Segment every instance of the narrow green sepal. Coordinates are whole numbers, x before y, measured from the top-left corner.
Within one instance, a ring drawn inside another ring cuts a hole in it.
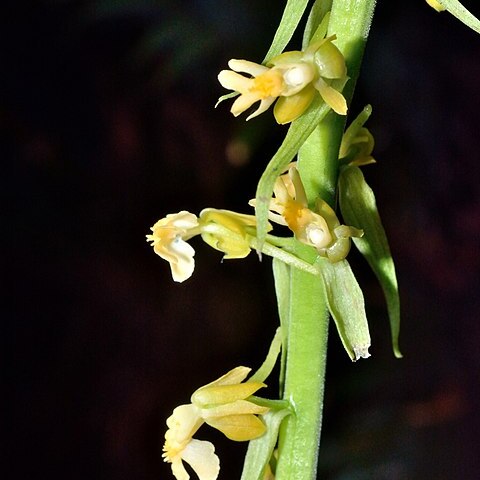
[[[476,32],[480,34],[480,20],[464,7],[460,1],[456,0],[437,0],[438,3],[444,7],[450,13],[467,26]]]
[[[249,442],[242,473],[241,480],[263,480],[265,470],[273,454],[273,451],[277,442],[278,434],[280,426],[284,418],[292,412],[289,408],[276,411],[272,410],[262,416],[266,426],[266,431],[262,436]]]
[[[282,328],[278,327],[276,331],[273,339],[270,346],[267,356],[265,360],[259,369],[250,377],[249,382],[264,382],[268,377],[271,373],[276,363],[277,359],[282,347]]]
[[[361,358],[368,358],[370,355],[368,351],[371,343],[365,309],[363,293],[347,261],[343,260],[332,264],[326,259],[320,257],[318,261],[325,289],[329,312],[334,320],[343,345],[353,362]]]
[[[240,95],[239,92],[231,92],[220,97],[217,101],[214,107],[215,108],[217,108],[218,105],[224,101],[237,96]]]
[[[378,211],[374,194],[372,190],[366,182],[360,169],[354,165],[342,169],[339,180],[339,197],[341,211],[345,222],[363,230],[365,234],[360,238],[353,238],[355,245],[364,256],[380,282],[386,300],[390,324],[393,350],[395,357],[402,358],[398,343],[400,324],[400,306],[397,281],[394,264],[385,232]]]

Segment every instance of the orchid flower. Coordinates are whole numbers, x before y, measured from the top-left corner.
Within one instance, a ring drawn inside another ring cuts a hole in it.
[[[265,425],[256,415],[267,413],[270,408],[257,405],[247,399],[266,384],[254,381],[243,382],[252,369],[241,366],[235,368],[216,380],[196,390],[191,397],[191,404],[186,404],[175,408],[172,414],[167,420],[168,429],[165,435],[165,443],[163,449],[164,461],[172,464],[172,472],[177,480],[186,480],[190,478],[184,466],[183,461],[189,464],[201,480],[216,480],[220,469],[220,463],[211,442],[198,440],[193,438],[198,429],[205,423],[222,432],[230,439],[237,441],[247,441],[261,436],[265,431]]]
[[[333,263],[337,262],[345,258],[350,249],[350,236],[358,237],[363,235],[362,231],[353,227],[341,225],[333,209],[323,200],[317,199],[314,210],[309,208],[305,191],[299,174],[294,163],[289,166],[288,172],[278,177],[274,186],[274,196],[270,202],[269,219],[278,224],[288,226],[294,234],[296,239],[300,242],[314,247],[320,255],[326,257]],[[251,200],[248,204],[255,206],[255,200]]]
[[[283,124],[291,122],[305,112],[318,91],[325,102],[338,114],[345,115],[347,111],[346,101],[342,94],[330,85],[333,79],[347,80],[344,56],[332,42],[337,37],[331,36],[314,43],[304,51],[295,51],[285,52],[270,60],[266,66],[245,60],[232,59],[227,63],[231,70],[224,70],[219,73],[218,80],[223,87],[240,94],[231,107],[231,111],[234,116],[238,116],[260,100],[260,106],[246,119],[249,120],[263,113],[278,99],[274,109],[274,116],[278,123]],[[251,78],[241,75],[241,73],[250,75]]]

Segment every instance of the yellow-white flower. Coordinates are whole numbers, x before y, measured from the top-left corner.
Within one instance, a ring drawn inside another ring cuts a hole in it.
[[[194,260],[195,250],[185,241],[199,233],[197,228],[199,224],[196,216],[186,211],[182,211],[175,214],[169,214],[164,218],[159,220],[151,229],[153,233],[147,236],[147,241],[152,242],[155,253],[170,263],[173,280],[177,282],[183,282],[191,276],[194,270]]]
[[[246,399],[265,385],[260,382],[243,382],[251,369],[241,366],[232,370],[218,379],[196,390],[191,397],[192,404],[182,405],[174,409],[172,414],[167,420],[168,429],[165,435],[165,443],[163,449],[163,460],[172,464],[172,472],[178,480],[188,480],[189,476],[183,465],[183,461],[188,462],[201,480],[216,480],[220,467],[219,460],[214,451],[214,446],[210,442],[193,439],[193,436],[202,425],[206,423],[224,433],[228,438],[238,441],[247,441],[261,436],[265,430],[265,424],[255,415],[267,413],[268,408],[259,406]]]
[[[297,170],[292,163],[287,173],[277,178],[274,187],[274,196],[270,202],[270,207],[269,218],[276,223],[287,226],[292,230],[296,238],[303,243],[314,247],[319,250],[328,246],[332,241],[332,236],[325,218],[309,209],[304,188]],[[255,206],[255,200],[251,200],[250,204]]]
[[[350,237],[363,235],[362,231],[353,227],[341,225],[334,211],[325,201],[317,199],[314,211],[309,208],[305,191],[299,174],[294,163],[289,166],[288,172],[277,178],[274,187],[274,196],[270,202],[269,218],[274,222],[289,227],[294,234],[296,239],[303,243],[314,247],[320,255],[326,257],[333,263],[341,260],[346,257],[350,249]],[[250,205],[255,206],[256,200],[250,200]]]
[[[240,93],[241,95],[236,99],[231,108],[232,115],[237,116],[249,108],[259,100],[260,104],[256,111],[249,116],[247,120],[256,117],[268,109],[279,96],[289,97],[297,94],[313,80],[315,73],[313,65],[299,62],[270,68],[249,61],[232,59],[228,63],[231,70],[221,71],[218,77],[220,83],[223,87]],[[250,74],[252,78],[245,77],[236,72]],[[313,95],[307,95],[306,100],[310,104]]]
[[[199,220],[202,228],[202,239],[208,244],[215,249],[224,252],[224,259],[235,259],[244,258],[251,252],[247,230],[248,227],[256,227],[256,219],[254,215],[248,215],[226,210],[208,208],[201,211]]]
[[[222,251],[225,259],[236,259],[245,257],[251,252],[250,242],[255,232],[256,220],[254,215],[247,215],[225,210],[208,208],[203,210],[198,218],[194,214],[184,211],[174,214],[170,214],[160,220],[151,228],[152,234],[147,235],[147,241],[151,242],[155,252],[161,257],[169,262],[173,279],[178,282],[183,282],[193,274],[195,264],[194,259],[195,251],[186,241],[199,234],[205,242],[217,250]]]
[[[274,109],[274,115],[278,123],[283,124],[291,122],[302,114],[309,107],[317,90],[325,102],[337,113],[345,115],[347,110],[346,101],[342,94],[330,85],[330,81],[334,79],[347,80],[344,56],[332,42],[336,36],[331,36],[309,46],[304,52],[300,51],[285,52],[270,60],[267,66],[261,65],[245,60],[231,59],[228,64],[231,70],[222,70],[218,76],[220,84],[225,88],[241,94],[234,102],[231,108],[232,115],[237,116],[260,100],[260,105],[246,120],[253,118],[265,111],[278,99]],[[251,78],[241,75],[241,73],[250,75]]]
[[[191,404],[176,407],[172,414],[167,420],[168,429],[165,435],[164,454],[163,452],[164,461],[168,462],[172,464],[172,474],[179,480],[188,480],[190,477],[184,467],[183,461],[187,462],[197,474],[200,480],[215,480],[218,475],[220,467],[219,460],[214,451],[214,446],[210,442],[197,440],[192,438],[195,433],[204,422],[200,415],[199,409]]]

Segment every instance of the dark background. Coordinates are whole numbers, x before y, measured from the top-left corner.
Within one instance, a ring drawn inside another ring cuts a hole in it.
[[[195,239],[197,265],[194,276],[182,285],[171,281],[168,264],[153,254],[143,238],[157,218],[185,208],[195,213],[208,206],[250,212],[246,202],[253,197],[258,176],[284,136],[286,128],[274,126],[271,111],[247,124],[231,117],[225,104],[213,110],[216,99],[224,93],[215,76],[232,56],[261,61],[278,23],[284,2],[271,0],[213,1],[47,0],[7,2],[2,6],[0,97],[1,154],[8,174],[2,175],[7,246],[2,259],[6,272],[7,314],[2,318],[7,357],[4,392],[8,479],[173,479],[160,457],[166,419],[177,404],[187,403],[193,390],[238,365],[259,366],[277,323],[269,259],[260,264],[254,254],[243,261],[221,261],[221,254]],[[321,479],[477,479],[480,466],[478,402],[479,398],[480,148],[480,37],[447,14],[437,14],[422,2],[379,2],[352,111],[355,116],[367,101],[374,106],[369,126],[375,137],[377,165],[363,169],[376,194],[397,264],[403,311],[401,343],[405,359],[396,361],[391,354],[385,308],[379,287],[358,254],[350,257],[365,292],[373,340],[372,358],[352,365],[331,328],[324,429],[319,470]],[[203,427],[198,437],[214,439],[222,464],[221,478],[239,478],[244,448]],[[472,1],[463,3],[479,16],[478,4]]]

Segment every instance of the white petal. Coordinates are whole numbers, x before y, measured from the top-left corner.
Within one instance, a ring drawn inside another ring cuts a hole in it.
[[[171,466],[173,475],[175,476],[177,480],[187,480],[191,479],[185,468],[180,458],[178,458],[174,462],[173,461]]]
[[[169,429],[166,434],[170,441],[174,441],[181,444],[193,436],[200,426],[202,425],[203,421],[200,416],[200,410],[195,406],[191,404],[179,405],[174,409],[172,415],[168,418],[166,422]]]
[[[238,73],[228,70],[222,70],[218,75],[218,79],[220,83],[224,88],[238,92],[245,93],[249,90],[252,80],[247,78],[243,76]]]
[[[192,439],[185,448],[182,454],[182,458],[190,465],[198,476],[200,480],[216,480],[218,476],[220,468],[219,458],[215,455],[213,443]]]
[[[276,99],[278,97],[269,97],[265,99],[263,99],[260,103],[260,105],[257,110],[246,119],[247,121],[259,115],[267,110],[272,104]]]
[[[187,230],[198,226],[198,221],[197,216],[187,211],[181,211],[180,213],[167,215],[166,218],[171,219],[171,225],[172,225],[178,228],[186,229]]]
[[[169,214],[155,223],[155,225],[150,230],[154,231],[160,228],[165,228],[165,227],[186,229],[193,228],[198,226],[198,221],[197,217],[193,214],[187,211],[183,211],[173,214]]]
[[[169,253],[175,256],[175,261],[170,261],[170,264],[173,280],[177,282],[182,282],[190,278],[193,273],[195,264],[194,261],[195,250],[178,235],[177,238],[171,242],[168,249]]]
[[[228,66],[233,70],[237,72],[241,72],[249,74],[255,77],[263,73],[269,69],[269,68],[259,64],[250,61],[244,60],[231,59],[228,63]]]
[[[248,93],[241,95],[236,99],[232,105],[231,109],[231,113],[235,116],[239,115],[249,108],[256,102],[260,99],[257,93]]]

